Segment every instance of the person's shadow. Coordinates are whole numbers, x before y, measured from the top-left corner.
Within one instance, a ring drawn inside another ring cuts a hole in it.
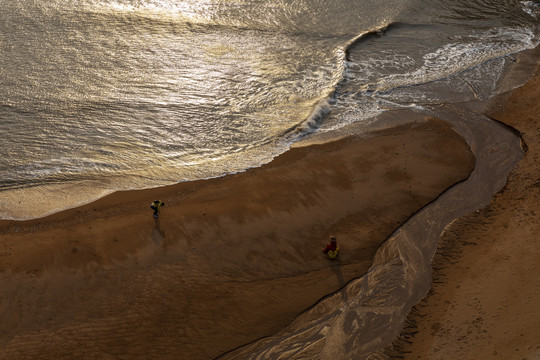
[[[338,254],[338,258],[331,260],[330,258],[329,260],[331,263],[330,267],[333,273],[335,274],[337,281],[339,287],[342,295],[343,300],[347,300],[347,293],[345,289],[344,288],[346,284],[341,270],[342,264]]]
[[[160,224],[159,217],[155,217],[154,219],[155,225],[154,229],[152,231],[152,238],[155,244],[158,246],[162,245],[163,241],[165,237],[165,232],[160,228]]]

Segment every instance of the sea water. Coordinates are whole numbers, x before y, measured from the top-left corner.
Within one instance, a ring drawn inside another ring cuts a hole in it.
[[[308,134],[332,131],[352,123],[367,123],[375,116],[389,109],[437,103],[486,99],[496,93],[507,65],[515,59],[511,55],[539,44],[540,1],[497,0],[407,0],[401,1],[339,0],[0,0],[0,219],[24,219],[35,218],[91,201],[115,190],[139,189],[237,172],[264,164]]]

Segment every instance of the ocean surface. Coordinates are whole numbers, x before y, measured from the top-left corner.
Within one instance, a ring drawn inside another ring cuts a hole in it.
[[[116,190],[139,189],[237,172],[269,162],[296,141],[311,134],[332,131],[353,123],[369,123],[373,117],[389,109],[490,98],[498,91],[502,77],[517,52],[539,45],[540,1],[468,0],[405,0],[401,1],[367,0],[265,0],[0,0],[0,219],[26,219],[38,217],[94,200]]]

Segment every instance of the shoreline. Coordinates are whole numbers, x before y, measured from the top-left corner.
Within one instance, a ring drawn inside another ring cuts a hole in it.
[[[338,305],[354,300],[343,287],[354,288],[356,279],[368,270],[368,283],[399,244],[394,238],[406,233],[410,217],[439,202],[439,195],[469,176],[472,164],[468,147],[447,123],[422,113],[401,111],[383,115],[410,118],[414,122],[374,132],[368,138],[353,135],[334,141],[292,149],[263,167],[220,178],[183,183],[154,189],[116,192],[89,204],[38,219],[24,221],[0,220],[1,276],[0,321],[0,355],[15,359],[47,353],[51,359],[87,358],[109,356],[120,356],[132,359],[153,355],[163,358],[213,358],[222,354],[228,359],[256,343],[249,343],[263,337],[263,346],[275,337],[270,336],[286,326],[298,329],[310,322],[308,312],[322,317],[321,309],[339,297]],[[319,251],[331,234],[337,235],[346,250],[336,264],[322,258]],[[148,204],[159,197],[167,203],[158,222],[153,222]],[[448,107],[440,113],[459,122],[460,109]],[[489,115],[505,124],[511,107],[507,111]],[[319,337],[308,350],[324,351]],[[371,340],[381,349],[386,333]],[[322,337],[342,346],[331,332]],[[438,148],[437,155],[425,156],[425,149]],[[393,291],[382,282],[382,294]],[[457,165],[447,156],[459,156]],[[465,220],[458,218],[449,228]],[[409,342],[410,334],[401,335]]]
[[[439,239],[447,225],[466,215],[486,206],[506,184],[509,173],[524,156],[525,147],[516,130],[505,124],[483,115],[489,111],[485,103],[473,102],[462,104],[449,104],[427,108],[421,112],[436,114],[452,125],[467,141],[477,160],[475,169],[467,179],[451,187],[400,226],[378,249],[373,264],[365,275],[348,283],[346,287],[322,300],[299,316],[293,323],[276,335],[254,342],[225,355],[219,359],[256,358],[277,358],[285,354],[289,357],[332,359],[380,359],[394,355],[401,359],[404,355],[391,350],[391,344],[396,339],[404,339],[407,343],[416,331],[406,328],[400,337],[401,332],[412,308],[427,295],[432,282],[430,262],[435,253]],[[530,79],[532,71],[537,65],[539,47],[520,56],[519,66],[512,69],[512,77],[505,80],[506,89],[516,90],[512,84],[522,83],[520,79]]]
[[[36,220],[0,222],[1,276],[0,358],[21,359],[32,357],[58,359],[118,356],[134,359],[155,356],[165,359],[209,359],[260,338],[272,335],[290,323],[303,311],[367,271],[379,246],[400,224],[447,188],[468,176],[475,162],[464,140],[446,123],[410,111],[384,115],[411,118],[410,124],[374,132],[371,137],[351,136],[328,143],[294,148],[264,166],[221,178],[184,183],[155,189],[114,193],[89,204]],[[330,262],[321,252],[330,235],[336,235],[343,249],[338,262]],[[158,222],[153,220],[149,205],[157,197],[166,203]]]
[[[488,116],[518,131],[527,150],[525,156],[510,173],[506,185],[485,208],[458,219],[447,227],[440,241],[440,246],[433,260],[433,285],[427,297],[415,306],[407,320],[406,327],[394,344],[394,350],[389,352],[392,358],[407,359],[527,359],[531,360],[540,358],[540,342],[537,335],[540,331],[540,304],[537,300],[540,293],[540,286],[538,280],[540,249],[538,234],[540,228],[539,199],[540,150],[538,136],[540,132],[540,108],[538,101],[540,94],[540,64],[537,56],[535,76],[523,86],[493,99]]]

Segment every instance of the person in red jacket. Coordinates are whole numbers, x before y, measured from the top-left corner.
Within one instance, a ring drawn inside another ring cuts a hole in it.
[[[337,244],[336,238],[333,236],[330,237],[330,242],[325,248],[325,249],[321,251],[326,254],[332,259],[336,258],[339,248],[339,247]]]

